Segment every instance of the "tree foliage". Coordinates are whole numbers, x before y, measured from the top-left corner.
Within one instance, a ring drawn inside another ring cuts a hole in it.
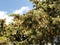
[[[8,16],[13,16],[14,17],[13,22],[8,25],[4,24],[4,23],[3,19],[1,22],[0,20],[1,24],[0,23],[1,27],[0,29],[1,29],[0,33],[1,37],[0,35],[1,39],[4,39],[3,40],[0,44],[5,45],[6,44],[7,45],[11,44],[12,45],[27,45],[31,44],[34,45],[32,44],[46,45],[44,44],[48,45],[48,43],[52,43],[50,44],[53,45],[54,40],[56,40],[53,38],[60,35],[60,0],[41,0],[43,1],[39,0],[29,0],[32,1],[33,5],[33,8],[35,8],[31,10],[24,15],[16,14],[11,14]],[[5,39],[2,38],[7,38]],[[3,32],[3,36],[2,34]]]

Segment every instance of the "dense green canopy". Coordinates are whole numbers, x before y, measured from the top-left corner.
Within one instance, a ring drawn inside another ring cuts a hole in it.
[[[0,19],[0,44],[5,45],[27,45],[31,44],[34,45],[32,44],[46,45],[44,44],[48,45],[48,43],[52,43],[50,44],[53,45],[54,40],[56,40],[53,38],[60,35],[60,0],[41,0],[43,1],[39,0],[30,0],[33,4],[33,8],[35,9],[30,10],[30,11],[23,15],[17,14],[9,14],[9,16],[13,16],[14,17],[13,22],[12,22],[8,25],[7,25],[3,22],[5,22],[5,18],[4,20]],[[58,44],[60,44],[59,42]]]

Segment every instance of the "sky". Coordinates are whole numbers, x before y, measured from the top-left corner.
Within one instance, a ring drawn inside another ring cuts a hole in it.
[[[6,24],[9,24],[9,22],[12,22],[13,17],[9,17],[8,14],[13,14],[11,13],[18,14],[23,14],[27,12],[33,8],[32,3],[27,0],[0,0],[0,19],[6,19]]]
[[[8,11],[9,13],[13,11],[21,8],[22,7],[28,6],[28,7],[32,8],[32,3],[27,0],[0,0],[0,10],[3,11]]]

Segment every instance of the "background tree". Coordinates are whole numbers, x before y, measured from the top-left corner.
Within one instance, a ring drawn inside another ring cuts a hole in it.
[[[7,45],[11,44],[14,45],[26,45],[33,44],[46,45],[44,44],[48,45],[48,43],[52,43],[50,44],[53,45],[53,43],[55,39],[54,40],[55,37],[60,35],[60,19],[59,21],[60,17],[60,0],[29,0],[32,1],[33,5],[33,9],[28,12],[24,15],[16,14],[11,14],[8,16],[13,16],[14,17],[13,22],[12,21],[9,25],[5,25],[6,34],[3,35],[6,35],[2,37],[6,37],[7,42],[8,41]],[[2,25],[1,32],[4,28],[3,29],[4,21],[1,22],[0,20],[1,24],[2,24],[1,27]]]

